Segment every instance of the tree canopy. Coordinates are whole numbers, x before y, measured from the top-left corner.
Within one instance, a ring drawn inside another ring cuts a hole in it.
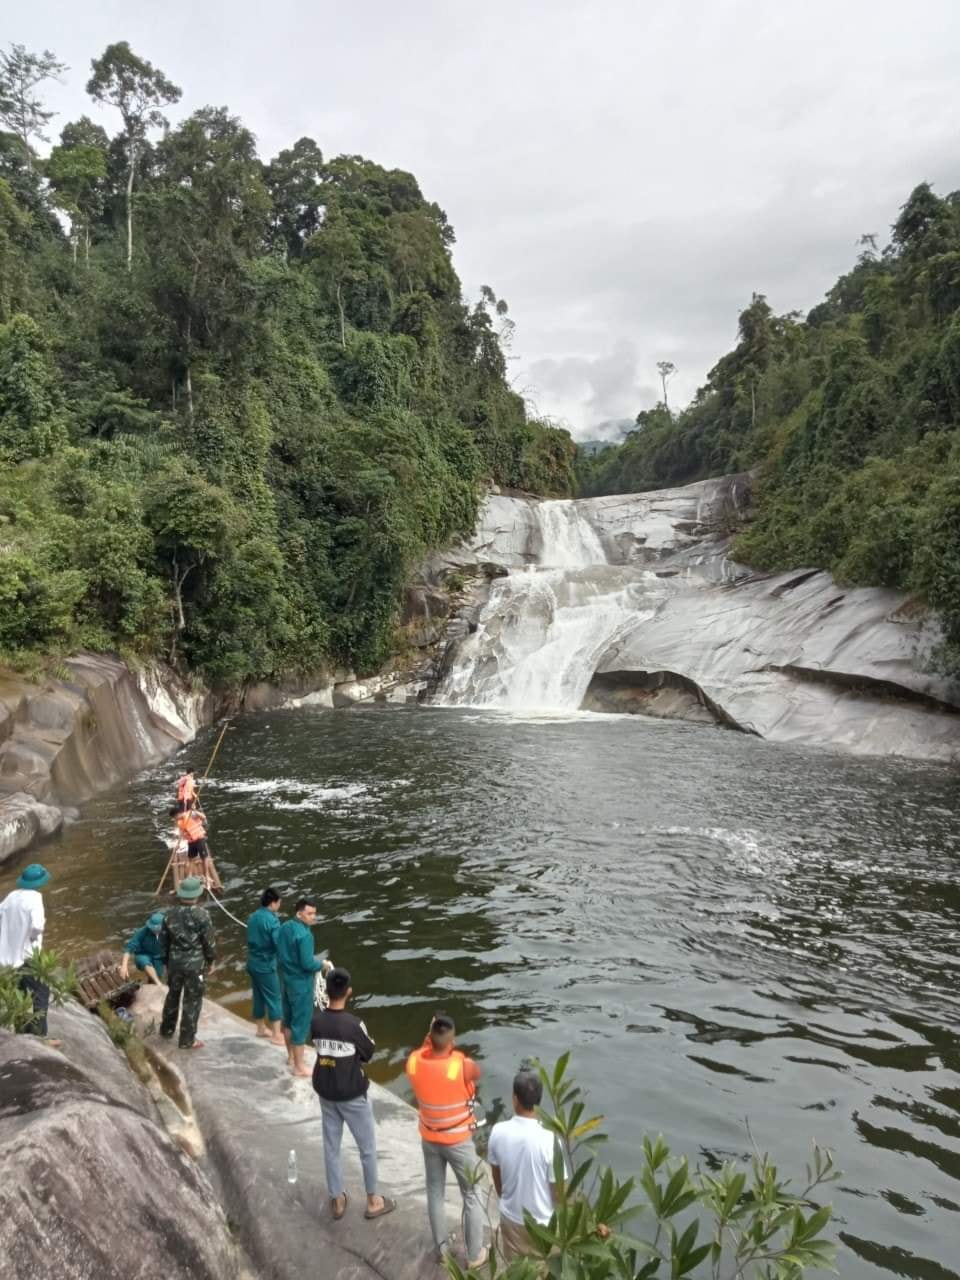
[[[664,404],[638,414],[636,428],[622,445],[577,461],[582,494],[642,491],[747,469],[756,473],[754,522],[740,535],[735,553],[748,563],[771,570],[807,565],[829,569],[841,583],[885,585],[916,593],[942,616],[947,638],[938,658],[944,671],[960,673],[960,191],[941,198],[924,182],[911,193],[895,221],[888,246],[878,253],[876,236],[864,235],[856,263],[805,318],[795,311],[778,317],[759,293],[740,315],[737,346],[719,360],[688,408],[674,415]]]
[[[338,660],[371,670],[393,650],[400,588],[418,556],[473,527],[482,491],[491,483],[559,496],[572,492],[574,447],[566,433],[529,418],[506,376],[507,307],[489,290],[468,304],[451,261],[452,229],[442,208],[424,197],[413,175],[353,155],[326,159],[318,142],[303,137],[268,161],[259,156],[253,133],[225,107],[206,106],[170,127],[160,111],[178,100],[180,88],[123,42],[93,61],[88,93],[119,110],[120,131],[114,138],[86,117],[67,123],[46,159],[32,149],[49,116],[33,84],[28,127],[0,134],[0,647],[3,658],[82,645],[166,656],[211,678],[237,682]],[[63,68],[46,52],[28,65],[51,76]]]

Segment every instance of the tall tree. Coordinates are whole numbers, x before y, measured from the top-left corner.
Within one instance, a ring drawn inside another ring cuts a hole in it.
[[[102,213],[106,196],[107,152],[109,141],[104,130],[86,117],[66,126],[61,135],[61,143],[54,148],[44,167],[58,206],[71,218],[71,244],[75,264],[79,243],[83,241],[85,261],[89,267],[91,224]]]
[[[127,42],[123,41],[108,46],[100,58],[92,61],[92,75],[87,85],[87,92],[95,101],[114,106],[121,112],[127,152],[126,205],[127,241],[127,269],[132,270],[133,248],[133,192],[138,160],[150,127],[160,127],[166,122],[160,107],[180,101],[181,90],[149,62],[135,55]]]
[[[23,45],[12,43],[8,52],[0,52],[0,120],[22,140],[26,151],[28,165],[32,167],[32,138],[44,139],[43,128],[56,113],[45,109],[35,90],[47,79],[56,79],[69,68],[48,49],[39,54],[30,52]]]
[[[674,363],[670,361],[658,361],[656,365],[662,386],[662,394],[663,404],[665,408],[669,409],[667,388],[668,383],[677,372],[677,369]]]

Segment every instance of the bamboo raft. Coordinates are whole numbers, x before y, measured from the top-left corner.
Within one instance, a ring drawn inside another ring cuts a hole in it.
[[[172,886],[170,893],[175,895],[184,879],[190,876],[204,876],[204,860],[200,858],[188,858],[186,846],[181,838],[175,845],[165,870],[155,893],[160,894],[169,876],[172,876]],[[222,891],[223,885],[212,856],[206,859],[206,872],[209,877],[208,887]]]
[[[139,986],[139,980],[134,976],[123,977],[121,973],[122,952],[103,950],[77,960],[76,967],[80,1002],[89,1010],[94,1010],[103,1001],[109,1002]]]

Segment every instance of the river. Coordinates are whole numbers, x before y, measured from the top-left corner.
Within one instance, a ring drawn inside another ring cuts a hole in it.
[[[902,1276],[938,1280],[960,1276],[960,1040],[958,1036],[958,776],[946,768],[782,746],[717,728],[631,717],[520,714],[466,707],[275,712],[238,719],[227,733],[204,797],[229,908],[245,917],[268,882],[291,897],[309,890],[321,899],[318,944],[351,969],[362,1013],[379,1045],[374,1076],[403,1092],[402,1062],[439,1006],[456,1015],[464,1047],[486,1063],[483,1103],[493,1119],[509,1104],[509,1079],[526,1055],[550,1059],[572,1045],[574,1069],[613,1132],[608,1156],[623,1171],[635,1166],[640,1135],[660,1130],[674,1149],[704,1166],[748,1156],[751,1139],[800,1176],[813,1137],[833,1147],[844,1178],[833,1190],[844,1280]],[[164,810],[182,759],[205,763],[216,732],[210,730],[182,756],[87,805],[78,823],[38,855],[51,867],[48,944],[68,954],[122,941],[149,913],[164,861]],[[212,990],[243,1014],[249,1011],[240,928],[216,913],[224,962]],[[16,873],[9,866],[0,877],[5,892]]]

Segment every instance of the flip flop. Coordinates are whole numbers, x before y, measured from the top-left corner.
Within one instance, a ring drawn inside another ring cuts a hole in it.
[[[205,1047],[205,1043],[200,1040],[196,1040],[188,1046],[179,1046],[188,1050],[201,1049]]]
[[[348,1201],[347,1193],[343,1192],[343,1207],[339,1212],[336,1207],[336,1200],[331,1200],[332,1210],[332,1215],[333,1219],[338,1221],[343,1218],[346,1212]]]
[[[396,1201],[384,1196],[384,1203],[382,1208],[374,1211],[366,1210],[363,1216],[368,1220],[373,1220],[386,1215],[390,1213],[396,1209],[397,1205]]]

